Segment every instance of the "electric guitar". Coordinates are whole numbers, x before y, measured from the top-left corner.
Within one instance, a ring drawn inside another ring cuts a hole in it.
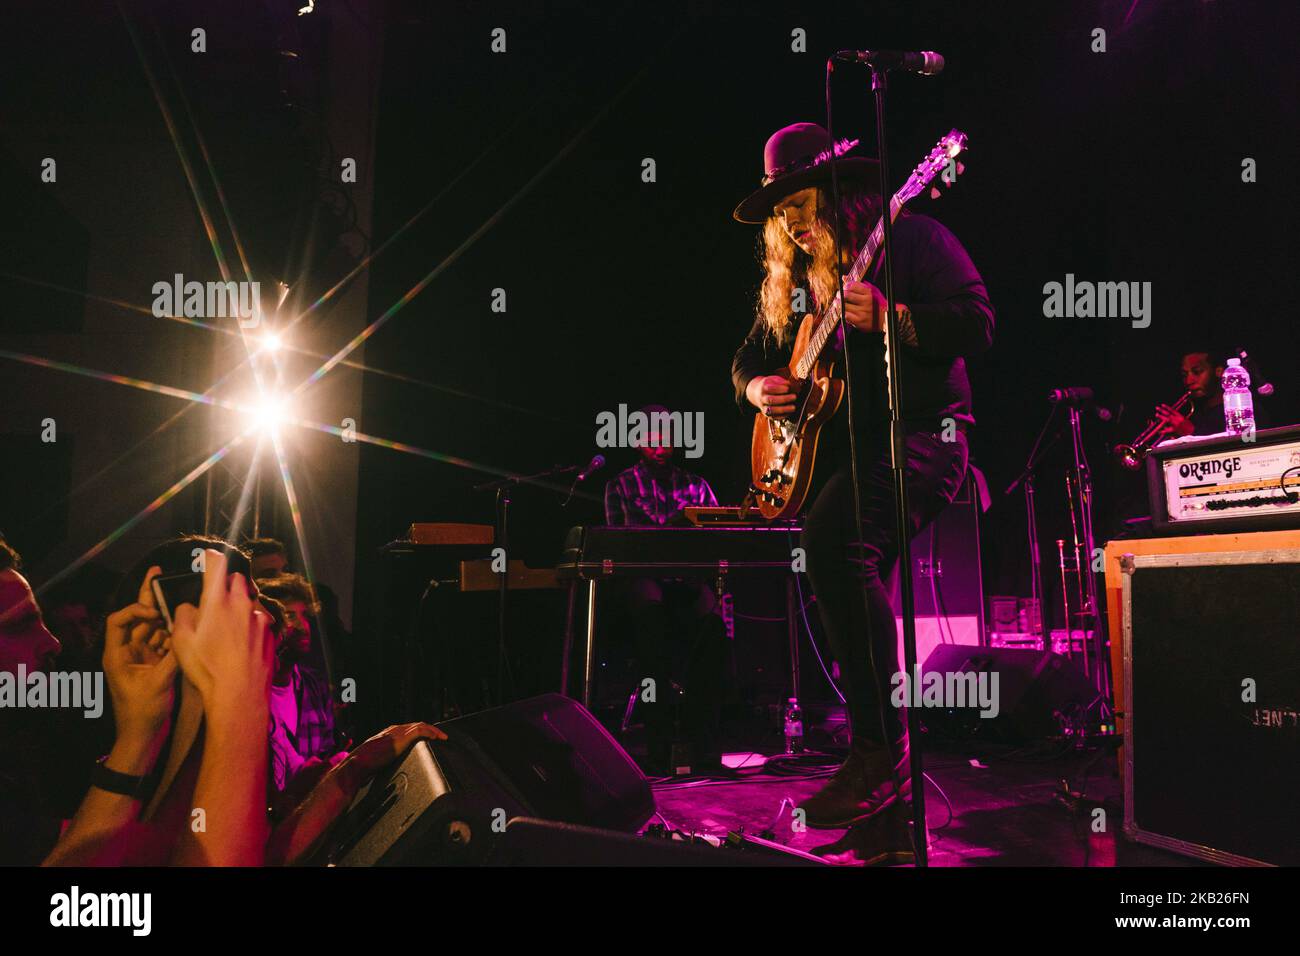
[[[822,356],[826,346],[840,329],[841,320],[839,293],[821,314],[805,314],[795,339],[790,365],[774,373],[790,379],[797,398],[795,411],[790,417],[772,418],[759,414],[755,419],[751,450],[751,483],[745,506],[756,505],[761,515],[768,520],[791,520],[801,511],[811,483],[818,440],[822,427],[837,411],[844,397],[844,380],[834,374],[833,360]],[[961,170],[955,159],[966,148],[967,136],[954,129],[934,147],[890,200],[889,213],[892,223],[906,203],[924,191],[944,169]],[[866,275],[883,240],[883,215],[844,279],[845,283],[860,281]],[[946,186],[952,181],[944,176]]]

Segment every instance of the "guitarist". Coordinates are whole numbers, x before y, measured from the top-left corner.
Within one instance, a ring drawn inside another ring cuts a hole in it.
[[[885,302],[880,254],[862,282],[845,283],[846,328],[826,349],[850,347],[863,524],[860,544],[853,532],[854,516],[847,437],[847,415],[842,409],[828,425],[818,455],[813,502],[803,517],[802,545],[823,625],[840,668],[852,731],[851,755],[823,789],[802,804],[809,827],[838,828],[861,824],[897,804],[880,822],[896,840],[907,821],[895,787],[897,777],[905,799],[911,794],[905,712],[890,705],[891,677],[899,668],[895,619],[886,584],[896,562],[898,543],[888,442],[889,413],[884,358]],[[731,371],[737,398],[768,417],[794,414],[797,384],[771,372],[789,364],[790,350],[802,316],[793,312],[802,297],[813,316],[828,308],[838,289],[830,179],[830,157],[837,155],[845,274],[880,217],[877,161],[848,154],[847,143],[832,151],[828,132],[816,124],[800,123],[779,130],[765,143],[763,185],[735,208],[736,221],[763,225],[760,256],[765,268],[753,327],[735,355]],[[901,215],[893,228],[909,494],[909,535],[916,535],[953,499],[965,476],[968,458],[966,430],[974,423],[965,357],[983,353],[991,344],[994,315],[984,284],[961,244],[946,227],[922,215]]]

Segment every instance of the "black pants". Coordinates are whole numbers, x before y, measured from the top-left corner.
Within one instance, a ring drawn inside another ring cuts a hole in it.
[[[851,475],[846,453],[835,455],[838,461],[804,518],[802,542],[807,558],[807,569],[826,634],[839,665],[854,741],[891,744],[905,736],[905,712],[890,705],[891,678],[899,669],[895,618],[886,584],[898,558],[898,535],[895,518],[892,474],[888,450],[873,446],[869,450],[859,449],[863,526],[860,545],[855,539]],[[906,436],[910,536],[915,536],[953,500],[965,476],[968,457],[967,437],[958,430],[951,442],[943,442],[938,434],[917,431]]]

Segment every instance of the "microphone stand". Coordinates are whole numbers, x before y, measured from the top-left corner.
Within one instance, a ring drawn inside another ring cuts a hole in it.
[[[882,217],[883,271],[887,304],[886,371],[890,412],[890,439],[894,489],[904,653],[904,670],[909,681],[917,676],[917,659],[914,588],[912,577],[909,504],[906,482],[906,435],[903,418],[901,369],[896,301],[894,293],[894,262],[892,250],[892,219],[889,193],[885,118],[886,73],[873,65],[870,74],[875,104]],[[915,706],[908,702],[906,721],[910,752],[910,774],[912,783],[914,863],[918,867],[928,866],[927,830],[925,820],[924,774],[919,715]],[[860,504],[855,481],[855,500],[860,512]],[[861,517],[858,513],[858,528],[861,535]]]
[[[893,274],[891,197],[889,192],[886,136],[884,115],[885,71],[871,65],[871,81],[874,97],[878,152],[884,283],[887,303],[886,350],[886,373],[890,411],[890,451],[893,476],[904,655],[905,687],[917,676],[917,660],[914,587],[912,578],[909,509],[906,481],[906,433],[903,420],[898,329]],[[928,866],[927,830],[925,820],[924,775],[918,708],[908,703],[906,710],[906,724],[909,747],[909,766],[912,783],[912,838],[915,866]],[[854,407],[848,330],[843,328],[846,394],[855,525],[861,547],[862,515],[854,419]],[[839,282],[841,328],[844,324],[843,265],[840,250],[839,196],[831,112],[830,76],[834,68],[833,56],[827,63],[827,124],[832,148],[831,168],[836,241],[836,263]],[[895,768],[894,741],[884,740]],[[883,696],[877,690],[881,711],[882,733],[884,729]],[[901,790],[896,769],[892,771],[896,790]],[[873,673],[877,665],[873,649],[871,657]],[[873,648],[872,635],[868,634],[869,648]],[[879,685],[881,675],[873,674]]]
[[[1051,651],[1050,623],[1042,574],[1042,563],[1040,554],[1034,481],[1037,468],[1046,452],[1059,441],[1059,431],[1045,445],[1043,441],[1056,418],[1057,405],[1053,404],[1051,411],[1039,433],[1024,469],[1003,494],[1010,495],[1022,484],[1024,484],[1030,559],[1032,598],[1037,600],[1037,609],[1043,651]]]
[[[1108,661],[1103,653],[1104,609],[1097,590],[1096,574],[1093,570],[1093,557],[1096,550],[1092,511],[1093,493],[1090,470],[1085,453],[1082,432],[1082,418],[1077,403],[1069,406],[1073,461],[1073,482],[1078,502],[1070,502],[1072,521],[1076,512],[1083,536],[1083,563],[1076,557],[1077,571],[1084,586],[1080,622],[1084,632],[1082,636],[1086,674],[1088,669],[1088,642],[1087,630],[1090,620],[1093,626],[1092,648],[1096,673],[1086,675],[1093,678],[1094,687],[1104,699],[1109,700],[1111,695],[1111,684],[1108,673]],[[1073,636],[1068,614],[1065,622],[1067,647],[1072,649]]]
[[[511,489],[516,485],[534,482],[578,471],[578,465],[556,467],[530,476],[513,476],[473,486],[475,491],[492,490],[496,491],[494,547],[501,549],[505,562],[505,569],[500,573],[498,587],[498,651],[496,692],[498,705],[506,704],[506,678],[509,673],[506,638],[506,616],[509,570],[508,529],[508,513]]]
[[[1073,616],[1080,619],[1085,673],[1096,689],[1104,710],[1112,711],[1110,703],[1112,688],[1104,639],[1106,620],[1092,565],[1096,545],[1093,521],[1093,488],[1082,436],[1082,415],[1077,403],[1061,403],[1054,405],[1036,440],[1025,467],[1003,494],[1010,495],[1023,483],[1025,490],[1031,569],[1031,587],[1039,601],[1044,652],[1052,649],[1050,622],[1043,585],[1033,482],[1038,466],[1045,454],[1061,438],[1059,428],[1050,441],[1043,442],[1056,419],[1057,410],[1063,405],[1067,407],[1072,461],[1066,476],[1067,500],[1073,531],[1073,547],[1080,602],[1078,612],[1071,614],[1065,574],[1068,564],[1062,550],[1060,557],[1067,657],[1073,656]],[[1088,630],[1091,623],[1092,630],[1090,667]],[[1064,548],[1064,540],[1059,540],[1058,549]]]

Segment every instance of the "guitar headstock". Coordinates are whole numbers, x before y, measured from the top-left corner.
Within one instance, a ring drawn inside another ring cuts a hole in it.
[[[918,195],[939,176],[945,187],[950,187],[960,173],[964,171],[964,166],[956,161],[956,157],[967,148],[967,135],[955,129],[940,139],[930,152],[914,170],[898,193],[899,198],[905,202]],[[932,198],[938,197],[937,186],[931,194]]]

